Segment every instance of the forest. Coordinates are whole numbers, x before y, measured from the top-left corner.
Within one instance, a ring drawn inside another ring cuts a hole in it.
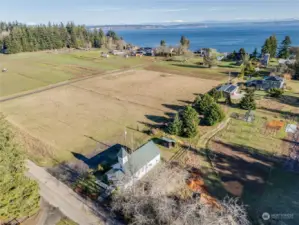
[[[30,52],[43,50],[58,49],[66,47],[69,48],[99,48],[106,44],[113,44],[120,39],[115,32],[110,30],[105,34],[102,29],[97,29],[89,30],[83,25],[76,25],[72,22],[65,24],[62,23],[58,24],[49,23],[46,25],[28,25],[17,22],[0,22],[0,46],[2,53],[10,54],[22,52]]]

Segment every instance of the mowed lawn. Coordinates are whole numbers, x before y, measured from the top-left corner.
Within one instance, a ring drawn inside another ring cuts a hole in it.
[[[236,67],[228,65],[228,63],[224,62],[219,62],[219,66],[216,68],[209,68],[199,64],[202,62],[202,58],[196,57],[190,59],[185,62],[167,61],[158,61],[154,63],[147,66],[146,69],[168,73],[172,73],[181,75],[182,73],[186,76],[196,77],[206,79],[216,80],[227,81],[228,77],[228,75],[230,72],[232,76],[236,75],[239,70],[239,67]]]
[[[151,62],[150,58],[137,58],[133,57],[128,59],[121,57],[112,56],[106,59],[100,56],[101,50],[93,51],[80,51],[60,53],[50,52],[23,53],[12,55],[0,55],[0,69],[6,68],[8,72],[0,72],[0,97],[15,94],[20,92],[34,89],[56,83],[80,77],[100,74],[110,70],[123,69],[129,68],[134,66],[146,64]]]
[[[1,111],[6,115],[8,120],[23,131],[36,138],[43,143],[51,146],[51,151],[45,152],[33,148],[29,149],[29,155],[41,163],[47,165],[53,163],[53,159],[59,161],[72,159],[72,153],[78,153],[87,154],[92,152],[99,144],[110,145],[118,143],[126,144],[130,147],[135,148],[147,138],[142,131],[146,123],[158,123],[168,118],[169,114],[188,101],[195,99],[194,93],[203,93],[218,85],[220,81],[207,80],[177,75],[166,75],[159,72],[136,70],[136,71],[95,77],[65,86],[1,103]],[[125,139],[125,131],[127,131],[127,138]],[[140,139],[140,143],[135,142]]]

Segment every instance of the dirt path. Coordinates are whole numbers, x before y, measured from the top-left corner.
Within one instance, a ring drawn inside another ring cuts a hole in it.
[[[75,79],[61,82],[43,87],[32,90],[27,91],[23,92],[8,96],[1,97],[0,99],[0,103],[3,102],[31,95],[49,90],[60,87],[68,85],[81,81],[93,78],[98,76],[102,76],[103,77],[112,75],[117,74],[130,72],[135,70],[133,69],[141,67],[144,65],[138,65],[127,69],[123,69],[110,71],[102,74],[88,76]]]
[[[89,202],[77,195],[74,191],[48,173],[45,169],[36,165],[31,161],[27,160],[27,166],[29,170],[28,175],[38,181],[40,188],[40,193],[43,198],[51,205],[58,208],[65,216],[71,219],[75,222],[81,225],[86,225],[113,224],[121,224],[116,221],[110,218],[105,212],[101,211]]]
[[[226,119],[224,122],[223,122],[218,125],[217,128],[216,128],[200,137],[200,138],[197,145],[201,147],[207,148],[209,146],[207,146],[209,142],[210,139],[211,141],[211,137],[212,138],[219,132],[225,128],[229,122],[231,118]]]

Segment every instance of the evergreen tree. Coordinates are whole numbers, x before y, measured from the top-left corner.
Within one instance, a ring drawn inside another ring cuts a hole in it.
[[[287,59],[290,55],[290,49],[289,49],[291,44],[291,40],[289,36],[286,36],[284,40],[281,43],[279,50],[278,57],[281,58]]]
[[[246,53],[245,49],[243,48],[242,47],[239,51],[239,56],[240,54],[241,59],[245,57]]]
[[[271,45],[270,40],[268,37],[265,41],[264,45],[262,46],[262,50],[261,51],[263,55],[264,55],[271,52]]]
[[[178,135],[178,136],[182,134],[182,125],[183,125],[178,113],[177,113],[174,118],[173,122],[171,123],[170,124],[168,128],[168,132],[173,135]]]
[[[216,103],[214,98],[210,95],[209,94],[205,94],[201,97],[196,98],[195,107],[200,114],[205,115],[207,111],[212,104]]]
[[[258,55],[258,51],[256,47],[251,55],[252,60],[253,59],[257,59],[259,54]]]
[[[276,57],[277,49],[278,46],[276,37],[277,36],[273,35],[271,36],[270,37],[270,47],[271,45],[270,49],[270,53],[269,51],[271,57],[274,58],[272,57]]]
[[[119,40],[120,39],[117,34],[113,31],[111,30],[109,30],[106,35],[107,37],[111,37],[115,42],[115,40]]]
[[[9,23],[0,22],[0,43],[1,47],[3,46],[6,53],[11,53],[26,52],[51,49],[58,49],[66,47],[71,48],[91,47],[100,48],[107,43],[106,34],[101,30],[98,32],[97,30],[89,31],[86,27],[81,25],[77,26],[73,23],[67,23],[65,27],[64,23],[56,24],[49,23],[46,25],[28,26],[17,22]],[[111,46],[115,42],[119,40],[117,34],[113,31],[108,31],[108,36],[112,38]]]
[[[234,50],[232,54],[230,56],[231,60],[237,60],[237,54],[235,50]]]
[[[183,135],[187,137],[193,137],[197,135],[198,131],[199,120],[198,115],[195,109],[190,106],[186,106],[182,114],[183,130]]]
[[[39,203],[38,184],[34,181],[25,176],[26,167],[25,166],[24,155],[20,152],[19,147],[14,140],[13,135],[3,116],[0,119],[0,175],[0,216],[1,220],[9,220],[22,217],[29,216],[33,214],[37,211],[39,207]]]
[[[165,47],[166,45],[166,41],[165,40],[161,40],[160,42],[160,46]]]
[[[222,109],[218,104],[215,103],[211,105],[210,106],[206,112],[205,117],[205,123],[210,126],[212,126],[219,122],[221,122],[225,117],[225,115]]]
[[[222,99],[223,95],[222,91],[219,91],[215,88],[213,88],[208,94],[213,97],[213,99],[217,102],[221,97]]]
[[[256,105],[254,97],[254,90],[250,89],[247,89],[247,93],[245,95],[241,100],[240,105],[241,108],[247,110],[254,110],[256,109]]]
[[[189,38],[188,40],[185,36],[181,36],[180,43],[182,44],[180,45],[186,48],[189,48],[190,44]]]
[[[277,48],[277,40],[275,35],[273,35],[266,39],[266,40],[263,46],[262,47],[262,54],[264,54],[269,53],[271,58],[276,56]]]

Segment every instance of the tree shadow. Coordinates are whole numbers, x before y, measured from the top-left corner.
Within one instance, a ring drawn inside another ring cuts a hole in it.
[[[186,68],[192,68],[196,69],[200,68],[205,69],[210,69],[207,67],[202,65],[198,65],[186,64],[172,64],[170,65]]]
[[[183,103],[186,104],[193,104],[193,101],[185,100],[178,100],[178,101]]]
[[[220,72],[223,74],[228,75],[230,74],[231,77],[237,77],[239,74],[239,72],[234,72],[236,71],[230,72],[226,72],[228,71],[224,72]]]
[[[145,117],[155,123],[163,123],[168,122],[169,119],[167,117],[163,116],[149,115],[145,115]]]
[[[103,145],[107,147],[109,147],[111,146],[107,144],[98,140],[91,136],[85,135],[84,136],[94,141]]]
[[[283,104],[289,105],[295,107],[299,107],[299,97],[292,96],[287,94],[286,92],[284,95],[277,99],[278,98],[274,99],[272,99],[279,102]]]
[[[283,118],[287,120],[291,120],[299,122],[299,113],[294,113],[290,111],[283,111],[275,109],[268,108],[264,107],[260,107],[259,109],[274,113],[280,114]]]
[[[185,107],[186,106],[171,104],[163,104],[161,105],[165,107],[165,108],[177,111],[183,110]]]
[[[233,65],[218,65],[218,67],[223,68],[239,68],[239,66]]]

